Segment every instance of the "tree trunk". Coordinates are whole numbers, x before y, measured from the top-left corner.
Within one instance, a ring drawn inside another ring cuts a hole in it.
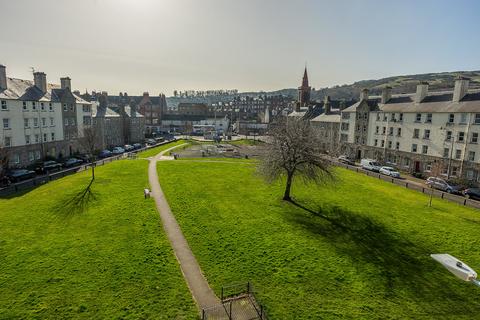
[[[291,186],[293,178],[293,173],[288,173],[287,176],[286,186],[284,195],[283,200],[287,201],[291,201],[290,193],[291,189]]]
[[[92,177],[92,182],[95,178],[95,163],[93,162],[91,163]]]

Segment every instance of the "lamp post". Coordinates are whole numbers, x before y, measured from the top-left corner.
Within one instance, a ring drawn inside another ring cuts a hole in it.
[[[466,264],[458,259],[448,254],[430,254],[431,258],[438,262],[458,278],[464,281],[470,282],[477,286],[480,286],[480,282],[477,278],[477,273],[471,268]]]

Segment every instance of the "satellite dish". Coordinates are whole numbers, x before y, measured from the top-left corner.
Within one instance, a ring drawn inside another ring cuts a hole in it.
[[[465,281],[472,282],[477,285],[480,285],[480,281],[476,280],[477,274],[473,269],[463,262],[456,258],[448,254],[431,254],[432,258],[441,264],[449,271],[457,277]]]

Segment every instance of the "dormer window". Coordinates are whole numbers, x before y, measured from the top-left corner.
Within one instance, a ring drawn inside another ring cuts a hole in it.
[[[32,101],[32,109],[35,110],[36,110],[36,102],[34,101]]]
[[[8,110],[7,106],[7,102],[4,100],[2,100],[1,103],[1,110]]]
[[[54,111],[53,108],[53,104],[51,103],[49,103],[49,111]]]
[[[25,101],[23,101],[23,110],[27,110],[27,102]]]

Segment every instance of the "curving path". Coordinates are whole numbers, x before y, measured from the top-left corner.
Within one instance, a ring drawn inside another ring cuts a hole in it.
[[[163,151],[150,159],[148,174],[151,191],[151,195],[154,199],[162,221],[164,229],[170,242],[181,268],[182,272],[194,299],[200,310],[212,306],[220,304],[220,300],[218,299],[206,280],[199,265],[188,244],[171,210],[159,183],[156,164],[160,160],[170,160],[170,158],[162,156],[166,153],[185,144],[182,144]]]

